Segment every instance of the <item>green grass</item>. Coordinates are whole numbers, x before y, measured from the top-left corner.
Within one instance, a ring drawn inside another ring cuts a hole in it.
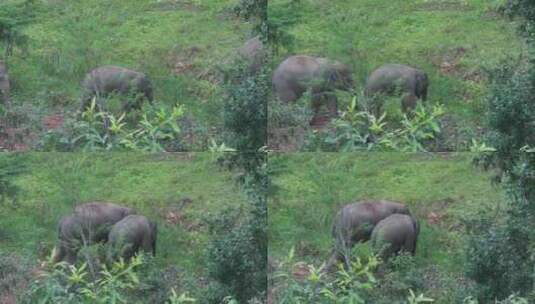
[[[172,0],[134,0],[130,1],[114,0],[109,1],[97,0],[80,1],[70,0],[48,0],[39,2],[35,22],[24,30],[30,40],[26,52],[17,51],[9,60],[15,104],[32,104],[45,114],[74,111],[81,92],[80,83],[86,73],[97,66],[109,64],[122,66],[145,72],[152,79],[156,100],[165,105],[184,104],[189,112],[203,124],[217,126],[221,121],[218,102],[221,92],[217,69],[224,65],[250,35],[250,26],[234,16],[231,9],[239,1],[233,0],[180,1]],[[193,65],[189,72],[177,75],[173,71],[178,58],[185,63]]]
[[[289,50],[281,52],[275,60],[276,65],[290,54],[308,54],[336,59],[353,67],[357,81],[357,90],[362,90],[368,75],[379,66],[386,63],[399,63],[411,65],[425,70],[430,78],[429,98],[431,103],[442,103],[461,128],[474,129],[483,125],[484,98],[487,86],[484,76],[483,68],[495,66],[503,59],[523,53],[525,49],[524,44],[515,31],[515,24],[496,13],[490,1],[476,0],[452,1],[424,0],[305,0],[295,1],[294,8],[290,8],[291,0],[272,0],[270,4],[270,16],[279,23],[285,20],[283,28],[294,37],[293,45]],[[446,60],[454,63],[454,71],[447,73],[442,72],[440,66]],[[341,98],[342,104],[347,104],[351,98],[344,94]],[[464,53],[456,58],[455,51],[463,48]],[[448,56],[453,59],[445,60]]]
[[[16,178],[15,182],[21,189],[16,207],[6,204],[0,207],[1,218],[0,227],[1,234],[0,247],[4,250],[33,258],[37,262],[39,251],[45,248],[45,252],[53,247],[57,236],[56,227],[59,218],[71,212],[73,204],[80,202],[95,201],[109,201],[133,207],[140,213],[156,221],[159,227],[156,262],[160,265],[175,265],[194,273],[202,274],[205,269],[204,260],[204,251],[210,236],[206,228],[203,224],[203,220],[228,207],[244,207],[245,196],[241,194],[229,173],[221,170],[212,159],[214,155],[200,153],[194,154],[150,155],[120,153],[110,154],[63,154],[59,153],[45,154],[34,153],[22,156],[27,171]],[[164,219],[165,213],[186,197],[193,201],[181,210],[184,219],[175,225]]]
[[[287,256],[291,248],[295,247],[297,259],[319,264],[327,259],[334,243],[331,234],[331,226],[335,213],[342,205],[364,199],[385,199],[405,202],[410,208],[412,213],[419,219],[422,226],[416,256],[418,266],[435,265],[447,272],[457,272],[462,270],[464,237],[465,232],[461,222],[462,218],[474,216],[486,207],[492,207],[504,200],[504,193],[490,184],[490,173],[482,172],[471,165],[471,154],[428,155],[423,154],[381,153],[302,153],[300,154],[275,154],[270,156],[270,165],[276,173],[272,179],[275,193],[269,200],[269,255],[276,260],[280,260]],[[433,212],[441,217],[439,225],[428,223],[428,216]]]

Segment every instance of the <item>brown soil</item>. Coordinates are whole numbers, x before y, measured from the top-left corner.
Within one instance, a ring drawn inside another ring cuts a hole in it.
[[[42,119],[42,123],[46,130],[51,130],[55,129],[60,128],[63,126],[64,122],[64,116],[61,114],[55,114],[57,115],[52,115],[46,116]]]

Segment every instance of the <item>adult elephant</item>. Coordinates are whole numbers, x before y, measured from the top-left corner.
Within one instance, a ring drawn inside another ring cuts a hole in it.
[[[295,101],[301,97],[306,91],[310,90],[312,97],[312,106],[314,113],[314,117],[317,117],[322,104],[326,103],[331,116],[333,117],[337,116],[337,100],[334,94],[334,89],[349,90],[353,87],[353,80],[351,68],[337,61],[324,58],[301,55],[290,56],[277,67],[273,73],[272,82],[275,94],[279,100],[286,103]]]
[[[58,226],[58,240],[54,252],[53,262],[65,261],[71,264],[76,263],[77,253],[81,247],[93,244],[99,242],[106,242],[112,225],[118,222],[125,217],[136,212],[130,208],[107,202],[91,202],[76,206],[74,212],[70,215],[65,216],[60,219]]]
[[[10,94],[10,84],[8,72],[6,63],[4,61],[0,61],[0,104],[6,104],[9,102]]]
[[[156,255],[157,225],[156,223],[141,215],[129,215],[114,225],[109,234],[109,245],[110,243],[108,258],[112,261],[115,257],[119,256],[126,260],[128,260],[141,250],[145,252],[150,253],[154,256]]]
[[[410,214],[409,210],[405,204],[398,202],[383,200],[365,200],[343,206],[338,212],[335,218],[332,228],[332,235],[335,240],[335,247],[325,269],[329,271],[339,262],[345,260],[354,244],[366,241],[370,239],[373,230],[376,224],[382,220],[393,214]]]
[[[406,65],[396,64],[385,64],[377,69],[368,77],[365,88],[365,95],[372,96],[380,94],[389,95],[393,95],[398,94],[402,96],[401,104],[402,110],[405,113],[414,109],[418,99],[426,101],[429,83],[428,75],[423,71]],[[379,113],[382,106],[378,105],[375,111]]]
[[[86,75],[82,83],[83,91],[81,105],[81,110],[85,110],[95,96],[99,101],[99,107],[103,106],[100,102],[101,97],[105,98],[113,94],[118,94],[128,98],[122,102],[122,110],[127,111],[133,108],[140,108],[144,99],[153,102],[153,92],[151,80],[143,73],[117,66],[110,66],[99,67],[93,70]]]
[[[245,60],[246,60],[249,65],[250,71],[254,72],[258,72],[261,68],[264,63],[265,58],[267,54],[265,47],[259,36],[256,36],[246,41],[244,45],[238,49],[238,54]]]
[[[372,232],[371,239],[372,245],[380,254],[383,259],[386,260],[392,256],[401,252],[404,251],[414,255],[416,250],[417,241],[419,233],[419,225],[417,220],[412,216],[404,214],[392,214],[378,223]]]

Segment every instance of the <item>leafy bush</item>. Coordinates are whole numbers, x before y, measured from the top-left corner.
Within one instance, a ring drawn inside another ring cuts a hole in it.
[[[242,62],[237,64],[226,73],[226,82],[225,86],[226,92],[224,100],[223,116],[224,120],[224,131],[228,133],[227,140],[230,146],[241,152],[256,152],[262,147],[266,145],[267,123],[267,101],[270,90],[268,69],[264,66],[259,72],[252,71]]]
[[[523,17],[525,22],[523,22],[520,28],[521,31],[527,34],[533,33],[534,27],[533,21],[535,21],[535,3],[530,0],[507,0],[504,4],[500,6],[500,10],[501,10],[506,14],[510,16],[519,16]]]
[[[17,291],[22,289],[24,285],[30,278],[31,265],[27,259],[20,258],[13,254],[6,252],[0,251],[0,295],[6,295],[10,294],[14,297]]]
[[[310,139],[318,145],[319,144],[324,150],[341,151],[347,152],[364,150],[371,151],[396,151],[411,152],[426,151],[425,147],[427,143],[431,142],[440,131],[440,127],[437,119],[445,112],[441,106],[434,106],[431,113],[419,104],[411,117],[404,115],[399,128],[390,127],[386,119],[386,112],[379,117],[377,117],[366,111],[358,111],[357,100],[355,96],[344,112],[336,119],[331,123],[333,130],[326,130],[315,134],[315,138]]]
[[[71,118],[62,129],[50,131],[44,136],[39,145],[40,150],[74,151],[79,150],[85,151],[114,150],[127,150],[151,152],[174,151],[180,140],[181,130],[177,121],[184,115],[184,108],[178,105],[169,110],[163,107],[149,106],[145,107],[141,119],[129,124],[124,113],[117,117],[112,113],[96,111],[95,100],[80,116]]]
[[[145,262],[143,255],[138,255],[132,259],[128,264],[121,260],[116,262],[110,267],[103,265],[97,278],[92,280],[88,270],[88,264],[85,263],[78,267],[74,265],[69,265],[62,263],[51,266],[48,272],[44,272],[42,276],[32,282],[28,290],[21,299],[22,303],[115,303],[145,303],[148,298],[146,294],[140,296],[136,294],[136,290],[141,287],[143,274],[138,272]],[[187,303],[194,302],[194,299],[188,297],[186,293],[179,295],[172,288],[168,296],[170,303]]]
[[[219,282],[220,286],[219,290],[228,291],[242,304],[256,297],[265,297],[266,284],[267,256],[267,204],[265,196],[260,192],[255,194],[253,190],[250,194],[252,204],[250,213],[246,215],[244,220],[241,215],[227,210],[217,216],[217,220],[211,223],[210,229],[214,236],[206,251],[208,272],[211,278]],[[214,298],[211,303],[219,303],[222,299]],[[219,295],[224,295],[224,292],[219,291]]]
[[[484,302],[495,298],[504,299],[514,293],[524,296],[535,297],[533,288],[535,280],[534,275],[535,253],[535,155],[530,148],[535,144],[535,111],[532,104],[532,97],[535,92],[535,67],[531,57],[530,61],[503,65],[490,73],[491,85],[488,99],[488,126],[490,130],[485,143],[489,151],[478,155],[475,161],[487,168],[496,168],[499,173],[497,181],[503,181],[508,194],[508,201],[503,211],[497,213],[495,217],[484,216],[468,223],[469,243],[467,250],[467,274],[479,284],[480,290],[477,299]]]
[[[12,2],[0,3],[0,41],[4,42],[5,48],[4,56],[6,57],[12,54],[14,48],[24,46],[27,42],[28,38],[22,31],[23,27],[31,23],[35,16],[36,4],[36,0],[24,0],[26,1],[15,3]]]
[[[292,249],[285,261],[281,263],[280,268],[274,275],[274,284],[273,289],[277,291],[277,303],[367,303],[369,293],[375,286],[376,282],[374,271],[379,264],[378,260],[372,256],[367,261],[363,261],[358,257],[352,260],[350,269],[345,269],[342,267],[335,273],[333,278],[328,278],[326,273],[320,268],[314,267],[313,265],[301,264],[300,268],[304,268],[307,276],[302,281],[295,278],[293,270],[297,264],[294,264],[294,250]]]

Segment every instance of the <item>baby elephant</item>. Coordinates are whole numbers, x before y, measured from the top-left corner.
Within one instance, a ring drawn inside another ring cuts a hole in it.
[[[404,204],[397,202],[382,200],[370,200],[368,201],[362,201],[345,205],[337,214],[332,229],[332,234],[335,239],[335,248],[330,259],[327,263],[326,270],[329,271],[339,262],[344,260],[348,253],[354,245],[359,242],[363,242],[369,240],[373,229],[377,223],[393,214],[410,214],[409,210]]]
[[[385,94],[389,95],[396,94],[400,94],[403,96],[402,101],[402,109],[405,113],[414,109],[416,106],[417,99],[426,100],[429,83],[427,74],[423,71],[405,65],[395,64],[385,64],[373,72],[369,77],[366,83],[365,94],[371,96],[378,94]],[[380,106],[378,106],[376,114],[379,114]]]
[[[119,256],[126,260],[128,260],[134,256],[137,252],[141,250],[152,253],[155,257],[156,252],[157,224],[149,220],[145,216],[139,215],[130,215],[117,223],[113,226],[109,234],[110,251],[109,252],[108,259],[112,260],[116,257]]]
[[[122,108],[127,111],[133,108],[140,108],[143,98],[147,99],[151,103],[153,99],[153,91],[150,79],[143,73],[117,66],[103,66],[93,70],[87,74],[82,83],[84,92],[82,96],[81,107],[82,112],[90,103],[92,98],[96,96],[97,98],[106,97],[113,93],[132,98],[136,97],[134,103],[123,101]]]
[[[374,229],[371,236],[372,246],[379,251],[384,260],[386,260],[390,257],[403,251],[407,252],[414,255],[416,250],[417,239],[419,234],[419,225],[416,219],[410,215],[400,214],[394,214],[379,222]]]
[[[6,104],[9,102],[10,92],[10,85],[6,62],[0,61],[0,104]]]

